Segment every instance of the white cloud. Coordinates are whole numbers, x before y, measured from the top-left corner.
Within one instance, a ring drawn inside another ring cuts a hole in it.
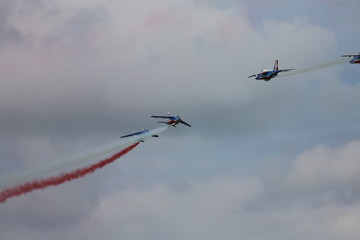
[[[29,115],[33,109],[44,107],[40,112],[53,113],[48,110],[56,107],[63,116],[75,114],[80,110],[91,113],[93,105],[108,112],[114,109],[136,112],[150,108],[156,111],[172,108],[183,110],[183,105],[194,112],[200,109],[210,112],[213,105],[228,106],[243,105],[250,109],[259,99],[269,102],[280,97],[292,102],[297,97],[302,97],[299,91],[303,86],[302,82],[281,83],[271,91],[246,77],[263,67],[272,66],[274,59],[279,58],[283,67],[296,65],[308,58],[307,51],[312,52],[312,59],[321,58],[334,48],[336,43],[332,34],[327,29],[311,24],[300,18],[288,21],[264,21],[260,29],[253,28],[238,4],[235,12],[232,8],[219,9],[205,3],[199,4],[189,1],[159,1],[153,2],[143,1],[106,1],[82,5],[68,6],[69,2],[46,5],[30,15],[18,15],[14,24],[23,34],[36,42],[34,46],[3,52],[2,57],[6,68],[5,72],[9,80],[2,89],[2,95],[8,101],[1,101],[4,109],[19,109]],[[87,31],[76,31],[68,26],[74,25]],[[39,86],[47,91],[39,92]],[[279,108],[278,102],[272,108]],[[50,43],[45,39],[53,39]],[[16,73],[15,69],[23,69]]]
[[[270,239],[292,239],[314,238],[335,240],[340,238],[357,239],[359,232],[358,228],[360,220],[357,216],[360,210],[358,206],[359,198],[351,203],[345,203],[335,198],[337,188],[328,189],[328,181],[335,185],[349,184],[347,174],[354,177],[357,170],[352,171],[349,167],[342,168],[338,165],[354,166],[353,162],[359,154],[357,150],[360,143],[356,141],[340,147],[334,148],[319,146],[298,156],[294,163],[294,171],[278,181],[262,179],[257,177],[245,178],[216,177],[195,181],[179,182],[178,187],[170,185],[157,184],[143,188],[122,190],[103,196],[98,206],[91,215],[82,221],[78,230],[73,232],[74,236],[84,236],[83,229],[93,229],[85,235],[98,238],[103,237],[110,239],[122,238],[131,239],[181,239],[186,238],[209,239],[217,239],[222,236],[228,239],[236,239],[240,236],[245,238],[262,239],[266,236]],[[304,165],[314,171],[309,174],[306,170],[304,175]],[[350,185],[346,187],[352,191],[357,190]],[[341,176],[333,169],[340,168]],[[300,186],[304,181],[306,185]]]
[[[24,39],[22,43],[0,48],[0,74],[2,86],[0,90],[0,128],[10,138],[2,138],[13,154],[9,156],[2,150],[2,170],[10,164],[31,164],[49,156],[63,156],[79,148],[83,149],[123,133],[149,126],[152,121],[146,116],[166,112],[179,113],[194,126],[190,129],[175,129],[174,134],[184,133],[180,138],[171,137],[171,132],[152,145],[148,142],[139,150],[115,167],[68,184],[15,199],[1,206],[7,218],[0,219],[2,236],[6,239],[48,239],[50,234],[55,239],[103,238],[114,239],[237,239],[241,238],[260,239],[358,239],[358,191],[357,185],[359,145],[357,141],[335,148],[321,145],[298,156],[290,173],[281,172],[282,180],[261,180],[256,172],[264,162],[269,165],[275,163],[268,158],[285,157],[289,147],[302,152],[305,146],[321,143],[348,142],[350,137],[348,126],[354,127],[353,135],[357,135],[359,86],[344,86],[339,79],[339,69],[334,69],[274,80],[268,83],[248,79],[247,76],[263,68],[271,67],[275,58],[279,58],[281,67],[307,67],[336,55],[339,47],[339,37],[332,25],[320,24],[300,11],[288,12],[290,18],[278,18],[268,12],[264,15],[234,1],[221,2],[217,1],[129,1],[70,1],[45,2],[28,11],[18,9],[9,16],[11,29]],[[255,176],[251,178],[243,177],[245,169],[235,179],[225,175],[225,169],[235,169],[235,161],[239,161],[236,166],[247,166]],[[168,183],[177,179],[168,172],[175,172],[188,180],[178,183]],[[245,142],[250,146],[246,156],[239,154],[245,147],[236,147]],[[269,7],[278,8],[275,3],[264,3],[264,11]],[[350,25],[340,19],[341,27]],[[285,166],[276,166],[284,171],[289,171]],[[267,170],[269,176],[276,175],[272,170]],[[345,119],[346,123],[339,126],[338,122]],[[255,22],[248,13],[256,15]],[[50,224],[42,228],[47,219]],[[31,211],[26,207],[37,206]]]
[[[97,209],[93,212],[93,216],[82,223],[84,228],[95,221],[99,224],[89,234],[93,237],[97,238],[106,236],[107,239],[114,239],[118,238],[133,239],[171,238],[175,239],[192,238],[197,236],[201,239],[216,239],[222,234],[229,236],[233,235],[238,230],[232,228],[236,219],[240,217],[241,203],[250,199],[257,195],[261,189],[261,184],[257,178],[241,179],[218,178],[207,181],[202,181],[189,183],[191,187],[185,192],[172,191],[174,190],[165,185],[154,186],[148,189],[122,191],[109,195],[102,199],[101,203]]]
[[[325,183],[352,183],[358,180],[360,175],[360,143],[358,140],[337,148],[333,148],[325,146],[318,146],[313,149],[302,154],[296,159],[294,169],[293,178],[296,183],[309,185],[312,186]]]

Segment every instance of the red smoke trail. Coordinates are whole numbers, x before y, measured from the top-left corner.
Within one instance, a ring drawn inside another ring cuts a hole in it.
[[[100,162],[81,169],[75,170],[71,172],[62,174],[60,176],[47,178],[42,180],[37,180],[30,182],[25,183],[21,185],[3,190],[0,193],[0,203],[4,203],[7,199],[13,197],[28,193],[38,189],[43,189],[51,186],[55,186],[79,178],[84,177],[84,176],[113,162],[117,159],[121,157],[126,154],[138,145],[140,143],[136,143],[128,147],[108,158],[103,160]]]

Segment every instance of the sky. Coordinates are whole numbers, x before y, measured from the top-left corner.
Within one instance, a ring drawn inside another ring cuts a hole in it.
[[[149,240],[182,239],[213,240],[217,239],[284,240],[315,239],[319,240],[360,239],[360,130],[358,126],[360,111],[358,105],[360,101],[359,66],[341,60],[340,55],[358,53],[360,0],[249,1],[241,0],[125,0],[121,1],[105,0],[0,0],[0,175],[4,177],[115,141],[121,136],[143,128],[152,129],[162,126],[148,116],[170,113],[179,115],[193,127],[181,126],[169,129],[157,138],[148,140],[114,163],[84,178],[11,199],[0,205],[0,225],[1,239],[57,240],[64,239],[102,239]],[[272,68],[275,59],[279,59],[279,68],[320,69],[272,79],[268,83],[247,77],[264,68]],[[317,67],[334,61],[339,63],[327,68]]]

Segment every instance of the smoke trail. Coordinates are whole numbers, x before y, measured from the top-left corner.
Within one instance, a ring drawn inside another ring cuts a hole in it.
[[[342,58],[338,59],[333,61],[320,64],[316,65],[315,66],[302,69],[297,70],[287,73],[277,76],[279,77],[285,77],[299,74],[303,73],[310,72],[322,69],[327,68],[338,65],[346,63],[349,60]]]
[[[5,179],[1,179],[0,184],[0,189],[7,189],[22,184],[22,183],[45,177],[47,175],[52,173],[57,170],[76,165],[90,160],[96,158],[109,154],[124,148],[130,145],[137,143],[141,140],[151,137],[153,135],[157,135],[163,132],[169,128],[169,126],[165,126],[163,127],[157,128],[143,134],[130,137],[129,138],[121,139],[106,145],[92,150],[88,152],[72,156],[56,161],[49,162],[41,165],[41,166],[22,172],[10,177],[8,177]]]
[[[52,177],[45,179],[28,182],[18,186],[3,190],[0,193],[0,203],[4,203],[7,199],[34,191],[34,190],[43,189],[52,186],[56,186],[66,182],[71,181],[75,179],[80,178],[97,170],[113,162],[117,159],[125,155],[139,144],[138,142],[126,148],[110,157],[90,166],[83,168],[67,173],[62,174],[56,177]]]

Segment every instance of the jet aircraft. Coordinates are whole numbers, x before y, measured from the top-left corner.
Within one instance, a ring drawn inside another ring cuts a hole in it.
[[[350,61],[351,64],[360,64],[360,52],[357,54],[352,54],[346,55],[342,55],[342,57],[353,57]]]
[[[126,135],[120,137],[120,138],[124,138],[136,136],[144,134],[150,131],[147,129],[143,129],[143,130],[136,132],[134,131],[133,133]],[[152,137],[160,137],[157,135],[152,135]],[[142,139],[138,141],[143,142],[145,141]]]
[[[283,69],[279,70],[278,67],[278,60],[275,60],[275,62],[273,70],[269,69],[265,69],[261,70],[261,72],[250,76],[247,78],[256,77],[255,79],[258,80],[270,81],[273,78],[277,76],[279,72],[285,72],[293,70],[296,70],[294,69]]]
[[[183,121],[179,115],[170,115],[168,112],[168,114],[164,116],[165,115],[159,115],[161,116],[155,115],[157,116],[150,116],[153,118],[160,118],[169,120],[167,121],[158,121],[158,123],[165,123],[171,126],[176,127],[176,125],[180,123],[181,124],[185,125],[189,127],[191,127],[191,125],[184,121]]]

